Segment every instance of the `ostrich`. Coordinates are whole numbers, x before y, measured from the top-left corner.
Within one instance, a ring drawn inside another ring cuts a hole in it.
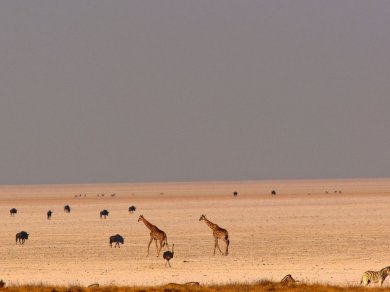
[[[131,213],[132,213],[136,211],[136,207],[134,206],[130,206],[128,210],[130,214]]]
[[[167,264],[167,262],[170,268],[171,266],[169,261],[174,257],[174,243],[172,246],[172,251],[168,251],[170,250],[164,252],[163,255],[163,257],[166,261],[165,267]]]
[[[24,244],[25,240],[27,240],[29,235],[27,232],[23,231],[22,231],[16,234],[16,244],[17,244],[18,240],[20,244]]]
[[[101,211],[100,214],[100,218],[102,218],[106,219],[107,215],[108,217],[109,211],[105,209]]]
[[[71,212],[71,209],[69,205],[65,205],[64,208],[64,212],[69,213]]]
[[[271,195],[276,195],[276,191],[274,190],[272,190]]]
[[[47,212],[47,219],[50,220],[53,212],[50,210]]]
[[[239,193],[235,191],[233,194],[233,195],[235,198],[238,194]]]
[[[109,239],[109,242],[112,249],[112,243],[115,242],[115,249],[117,245],[119,249],[120,247],[120,243],[123,244],[124,244],[124,239],[121,235],[117,234],[113,236],[112,235]]]
[[[10,215],[13,216],[17,213],[17,209],[16,208],[12,208],[11,210],[10,208]]]

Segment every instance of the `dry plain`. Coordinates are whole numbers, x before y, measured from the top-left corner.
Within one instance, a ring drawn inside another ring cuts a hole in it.
[[[21,284],[88,285],[96,282],[105,285],[151,285],[192,281],[207,283],[252,282],[264,278],[277,281],[289,273],[299,280],[310,283],[325,283],[343,285],[357,285],[363,272],[369,269],[377,270],[390,264],[389,246],[390,242],[390,179],[370,180],[330,180],[220,182],[140,184],[52,185],[18,186],[0,186],[0,277],[10,284]],[[149,258],[146,256],[149,233],[144,224],[136,221],[140,214],[167,233],[169,244],[175,243],[175,253],[171,268],[166,268],[163,258],[155,256],[155,244],[151,245]],[[213,239],[211,231],[204,222],[198,220],[201,214],[205,214],[210,220],[228,230],[231,243],[228,256],[213,255]],[[117,233],[125,236],[125,244],[119,248],[110,248],[107,237]],[[30,238],[23,246],[15,243],[15,234],[22,230],[29,232]],[[107,209],[111,212],[106,220],[98,218],[101,209]],[[10,217],[9,210],[12,206],[18,209],[18,215]],[[65,204],[72,206],[72,212],[68,214],[62,211]],[[128,212],[129,205],[135,205],[138,209],[133,215]],[[46,212],[50,209],[54,212],[51,220],[46,220]],[[269,194],[274,188],[277,192],[276,197]],[[233,191],[239,192],[237,197],[232,196]]]

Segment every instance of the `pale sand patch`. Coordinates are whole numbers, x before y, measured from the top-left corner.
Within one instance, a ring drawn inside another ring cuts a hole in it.
[[[390,235],[388,228],[390,224],[390,180],[376,180],[290,181],[136,184],[64,185],[38,186],[0,186],[0,278],[12,283],[89,284],[94,283],[124,285],[151,285],[175,282],[198,281],[202,283],[216,283],[236,281],[253,281],[263,278],[278,280],[290,273],[297,279],[310,282],[334,283],[343,285],[359,283],[362,273],[369,269],[378,269],[390,265],[389,245]],[[155,244],[151,245],[150,256],[146,258],[146,250],[149,239],[149,232],[143,224],[136,222],[140,213],[167,233],[169,243],[175,243],[175,256],[171,262],[172,269],[166,268],[164,260],[155,256]],[[212,255],[214,241],[210,230],[205,223],[197,221],[201,214],[206,214],[209,219],[229,231],[230,239],[229,256]],[[109,248],[108,237],[117,233],[125,236],[125,244],[119,249]],[[15,234],[23,229],[30,233],[30,238],[23,246],[15,245]],[[99,212],[105,208],[111,212],[106,220],[99,219]],[[12,206],[18,209],[18,214],[14,217],[9,216],[9,210]],[[62,211],[65,204],[71,205],[72,211],[69,215]],[[46,220],[46,212],[50,209],[54,211],[52,220]],[[135,205],[138,210],[133,214],[128,214],[129,205]],[[274,188],[277,193],[276,197],[269,195]],[[231,196],[234,191],[238,191],[238,197]],[[82,194],[81,198],[73,196]]]

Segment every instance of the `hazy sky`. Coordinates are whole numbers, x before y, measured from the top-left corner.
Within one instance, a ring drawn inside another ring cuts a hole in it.
[[[211,0],[176,1],[24,0],[2,0],[0,7],[0,184],[182,181],[325,178],[390,177],[390,1],[275,1]]]

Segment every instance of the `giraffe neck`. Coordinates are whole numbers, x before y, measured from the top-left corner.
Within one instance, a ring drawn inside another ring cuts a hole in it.
[[[155,227],[154,225],[149,222],[144,218],[142,216],[142,220],[146,227],[152,231]]]
[[[206,218],[204,218],[205,223],[213,230],[215,229],[217,225],[213,223],[209,220]]]

